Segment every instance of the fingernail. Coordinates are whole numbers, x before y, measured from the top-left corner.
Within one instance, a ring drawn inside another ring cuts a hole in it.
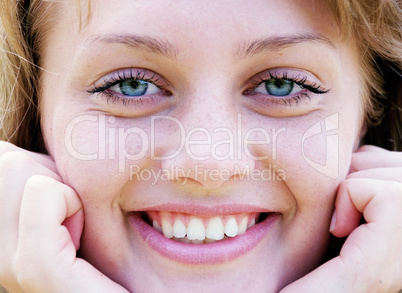
[[[330,231],[331,233],[334,229],[335,231],[336,223],[336,212],[334,211],[331,221],[330,227]]]

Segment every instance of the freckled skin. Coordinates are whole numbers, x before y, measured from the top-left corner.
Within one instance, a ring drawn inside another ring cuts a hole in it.
[[[93,3],[93,15],[86,27],[80,31],[75,5],[60,5],[60,19],[50,32],[45,43],[44,84],[41,99],[43,133],[48,151],[54,159],[65,183],[74,188],[81,197],[85,212],[85,227],[81,242],[81,255],[103,273],[133,292],[244,292],[275,292],[314,269],[320,262],[328,242],[330,221],[337,187],[347,174],[353,148],[359,136],[360,115],[359,94],[360,86],[354,45],[341,42],[334,22],[327,9],[317,2],[272,0],[249,3],[233,1],[228,5],[219,0],[206,4],[195,1],[112,1],[100,0]],[[248,204],[278,212],[281,216],[277,224],[252,251],[230,262],[209,266],[184,265],[165,258],[148,247],[134,229],[127,224],[127,213],[155,205],[192,203],[202,206],[215,206],[231,204]],[[107,76],[130,68],[146,70],[147,74],[163,84],[164,90],[149,98],[144,96],[141,103],[123,103],[99,93],[89,93],[97,85],[102,84]],[[244,94],[256,85],[251,80],[274,71],[289,76],[303,76],[312,84],[320,85],[328,93],[301,95],[298,103],[293,100],[287,103],[266,99],[266,94]],[[229,170],[230,178],[218,181],[195,176],[193,172],[185,173],[186,184],[181,184],[184,178],[172,178],[151,183],[145,180],[130,180],[130,165],[136,165],[139,171],[168,169],[172,164],[183,171],[194,171],[194,165],[202,164],[205,169]],[[302,41],[274,50],[264,50],[245,57],[239,56],[238,51],[256,40],[281,36],[307,35],[325,36],[332,45],[322,41]],[[109,34],[134,35],[168,42],[173,52],[172,56],[119,43],[88,41]],[[283,180],[236,180],[236,166],[276,170]],[[339,141],[328,140],[325,130],[303,141],[305,134],[315,123],[323,121],[334,113],[338,113],[336,133]],[[230,145],[218,143],[228,139],[227,132],[215,130],[225,128],[237,135],[239,114],[241,117],[241,144],[235,144],[233,157],[218,160],[211,155],[213,144],[221,157],[231,151]],[[325,161],[326,153],[334,150],[339,155],[338,163],[320,173],[305,158]],[[191,140],[203,143],[190,143],[189,149],[169,158],[181,144],[180,124],[187,135],[192,129],[201,128],[206,132],[194,131]],[[245,149],[243,144],[247,131],[264,128],[267,133],[255,131]],[[152,124],[152,116],[172,116],[175,120],[161,119]],[[74,156],[66,146],[72,146],[82,157]],[[336,170],[337,176],[332,178],[323,173]],[[116,116],[102,121],[99,115]],[[150,141],[152,130],[157,140]],[[279,129],[285,129],[273,139]],[[207,156],[202,161],[193,158]],[[211,135],[209,143],[205,132]],[[153,156],[163,157],[154,161]]]

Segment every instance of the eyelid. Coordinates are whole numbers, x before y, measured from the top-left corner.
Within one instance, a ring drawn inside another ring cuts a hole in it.
[[[299,85],[305,84],[315,88],[324,93],[329,91],[329,90],[320,79],[313,74],[307,71],[301,69],[291,68],[274,68],[272,69],[266,70],[257,74],[251,78],[252,83],[257,86],[265,81],[273,78],[290,80],[294,82]]]
[[[171,92],[165,88],[168,84],[164,78],[153,71],[141,68],[125,68],[127,69],[117,70],[103,76],[97,80],[87,92],[91,95],[96,107],[100,110],[116,116],[127,117],[139,117],[162,111],[172,105]],[[128,80],[142,80],[153,85],[155,87],[159,89],[159,92],[146,93],[142,95],[134,96],[136,95],[131,96],[114,91],[112,88]]]
[[[323,98],[322,94],[326,94],[330,91],[315,75],[307,71],[293,68],[272,68],[259,73],[253,76],[248,83],[249,87],[244,90],[243,94],[246,98],[245,105],[259,114],[274,117],[297,116],[306,114],[319,109],[319,105]],[[266,93],[256,92],[256,89],[264,83],[273,79],[284,79],[292,82],[300,88],[300,91],[284,96],[277,95],[277,96]]]
[[[168,86],[168,82],[161,76],[152,71],[142,68],[124,68],[126,69],[117,70],[103,76],[95,82],[91,89],[87,91],[92,94],[101,92],[125,80],[131,79],[142,80],[152,83],[162,90],[164,90]]]

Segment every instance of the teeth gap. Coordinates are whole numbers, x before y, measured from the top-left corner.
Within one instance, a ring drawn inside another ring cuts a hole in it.
[[[152,221],[146,212],[140,212],[140,216],[142,220],[144,220],[147,224],[151,226],[153,225],[152,222]]]
[[[263,221],[268,218],[269,213],[261,213],[258,217],[257,222],[256,220],[256,224],[257,224]]]

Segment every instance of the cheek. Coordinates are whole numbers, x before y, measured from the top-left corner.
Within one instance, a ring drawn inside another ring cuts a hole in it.
[[[78,192],[84,202],[95,200],[99,203],[102,199],[109,202],[118,196],[119,191],[129,180],[129,167],[127,163],[139,165],[144,165],[144,159],[148,158],[148,129],[141,127],[129,127],[114,118],[103,115],[82,115],[66,121],[57,120],[46,132],[46,139],[49,151],[53,157],[64,181]]]
[[[357,136],[355,126],[357,123],[352,124],[337,114],[332,114],[324,118],[320,117],[303,121],[296,127],[288,127],[286,131],[282,133],[277,142],[277,156],[275,164],[285,171],[286,176],[285,183],[295,198],[297,203],[297,207],[295,213],[305,213],[307,218],[315,219],[324,224],[323,219],[329,222],[337,189],[348,173],[354,144]]]

